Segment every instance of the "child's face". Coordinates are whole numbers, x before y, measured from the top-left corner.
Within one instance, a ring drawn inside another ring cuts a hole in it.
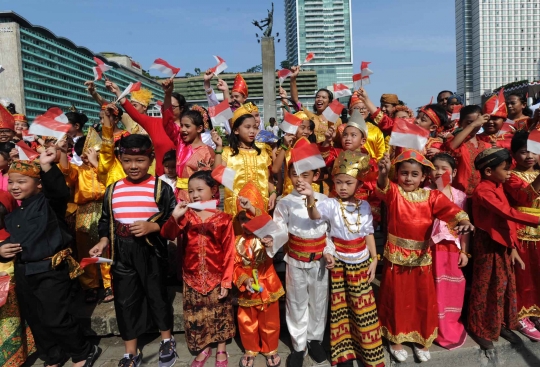
[[[325,91],[320,91],[316,94],[315,101],[315,107],[317,111],[317,113],[322,113],[328,106],[330,102],[330,98],[327,92]]]
[[[534,165],[538,163],[538,161],[539,155],[531,152],[527,150],[527,147],[524,147],[513,153],[513,156],[516,162],[517,166],[523,169],[529,169],[533,167]]]
[[[146,155],[139,155],[121,154],[120,159],[123,169],[126,174],[131,181],[137,181],[145,178],[148,172],[150,166],[153,159]]]
[[[197,178],[189,180],[188,186],[188,191],[190,202],[195,202],[212,200],[217,188],[213,188],[208,185],[204,180]]]
[[[342,143],[343,149],[351,151],[359,149],[365,144],[366,140],[362,132],[358,129],[352,126],[347,126],[344,130],[342,134]]]
[[[196,126],[190,118],[183,116],[180,121],[180,136],[184,143],[189,144],[193,142],[199,135],[203,131],[204,127],[202,126]]]
[[[231,95],[232,98],[236,105],[237,104],[239,106],[243,105],[245,102],[247,98],[241,93],[237,92],[232,92]]]
[[[426,177],[422,170],[423,166],[419,163],[415,162],[414,163],[408,162],[404,162],[399,166],[398,175],[398,183],[401,188],[406,192],[411,192],[416,190],[424,180]]]
[[[505,120],[505,119],[501,117],[491,116],[487,123],[486,122],[483,126],[484,132],[489,135],[495,134],[499,132],[502,127]]]
[[[355,178],[349,175],[343,173],[334,176],[333,180],[335,188],[337,194],[341,199],[348,200],[354,197],[355,193],[357,189],[362,183]]]
[[[172,179],[177,178],[176,166],[176,162],[173,160],[170,160],[163,162],[163,166],[164,172],[167,177]]]
[[[41,181],[39,179],[23,175],[19,173],[10,173],[8,181],[8,190],[13,196],[17,200],[23,200],[35,195],[40,192],[42,188]]]
[[[415,122],[417,125],[429,131],[433,131],[435,130],[435,126],[429,117],[423,112],[419,112]]]
[[[15,131],[10,129],[9,129],[4,128],[0,129],[0,142],[2,143],[11,141],[15,135]]]
[[[296,139],[300,139],[302,137],[308,138],[311,134],[312,132],[310,129],[310,121],[308,120],[303,120],[301,125],[298,128],[296,134]]]
[[[251,145],[255,139],[255,138],[259,131],[259,126],[254,118],[246,118],[238,128],[233,131],[237,136],[240,141],[247,145]]]
[[[403,118],[409,118],[409,114],[405,111],[397,111],[395,114],[394,119]]]
[[[472,113],[467,115],[466,115],[464,119],[461,121],[460,126],[463,128],[465,128],[475,121],[479,116],[479,114],[477,113]],[[478,129],[474,129],[477,131],[481,128],[479,127]]]
[[[307,183],[311,185],[312,183],[318,179],[319,175],[319,171],[314,172],[310,170],[299,175],[296,172],[292,164],[289,171],[289,174],[292,184],[295,189],[298,189],[299,183],[303,182]]]
[[[444,160],[440,159],[436,159],[436,160],[432,162],[435,168],[436,169],[431,171],[430,176],[433,182],[434,182],[439,178],[446,172],[450,172],[452,178],[456,177],[457,169],[452,169],[451,165],[447,162]]]
[[[483,177],[495,183],[500,184],[504,183],[510,176],[510,162],[501,162],[497,167],[493,168],[486,168],[483,172]]]
[[[29,126],[28,127],[28,123],[20,121],[16,121],[18,122],[15,122],[15,131],[18,136],[22,136],[22,132],[25,130],[28,130]]]

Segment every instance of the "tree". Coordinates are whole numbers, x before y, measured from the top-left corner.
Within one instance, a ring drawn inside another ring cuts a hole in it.
[[[261,72],[262,70],[262,64],[258,64],[260,65],[257,65],[253,67],[246,70],[246,73],[252,73]]]
[[[196,68],[194,69],[195,75],[199,75],[201,74],[201,70],[200,68]]]
[[[282,69],[290,69],[291,65],[289,61],[287,60],[285,60],[280,63],[281,70]]]
[[[186,72],[185,75],[185,77],[193,77],[194,75],[192,73]]]

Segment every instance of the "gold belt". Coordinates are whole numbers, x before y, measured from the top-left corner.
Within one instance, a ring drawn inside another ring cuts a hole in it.
[[[530,214],[536,216],[540,217],[540,209],[538,208],[534,208],[518,206],[516,209],[517,210],[521,212]]]
[[[428,242],[426,241],[419,241],[401,238],[393,235],[389,233],[388,236],[387,240],[392,244],[399,247],[410,250],[422,250],[427,248],[428,246]]]
[[[178,176],[177,180],[176,187],[183,190],[187,190],[188,188],[188,184],[189,178],[179,178]]]
[[[66,261],[68,265],[69,273],[71,280],[79,276],[84,273],[78,262],[71,256],[72,251],[68,248],[60,251],[51,257],[51,265],[53,270],[58,266],[64,261]],[[50,259],[48,258],[43,260]]]

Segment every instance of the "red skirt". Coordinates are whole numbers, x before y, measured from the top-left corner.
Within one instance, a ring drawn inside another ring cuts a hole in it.
[[[540,317],[540,283],[538,277],[540,273],[540,243],[532,242],[520,242],[520,246],[517,250],[525,265],[524,271],[518,263],[514,266],[516,281],[518,319],[522,319],[528,317]]]
[[[437,336],[438,328],[438,316],[437,301],[434,278],[431,272],[431,266],[415,267],[409,267],[398,265],[385,261],[380,289],[379,301],[377,305],[382,334],[386,339],[393,343],[400,344],[404,342],[414,342],[429,348]]]

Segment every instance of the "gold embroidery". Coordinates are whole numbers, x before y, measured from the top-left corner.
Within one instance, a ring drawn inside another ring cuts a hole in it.
[[[429,243],[427,242],[429,241],[419,241],[401,238],[393,235],[389,233],[387,241],[394,245],[405,249],[412,250],[423,250],[427,248]]]
[[[529,184],[533,182],[540,173],[540,171],[519,171],[513,170],[512,173],[522,180]]]
[[[460,211],[459,211],[451,221],[447,222],[447,227],[449,228],[450,232],[452,232],[454,228],[458,225],[458,223],[464,220],[470,221],[469,220],[468,214],[462,210]],[[452,234],[456,235],[453,233],[452,233]]]
[[[438,328],[435,328],[434,332],[428,339],[424,339],[419,332],[415,331],[410,332],[405,334],[406,333],[401,333],[397,335],[391,335],[387,328],[381,325],[381,332],[384,338],[385,338],[393,343],[397,344],[401,344],[404,342],[414,342],[424,346],[424,347],[429,348],[438,335]]]
[[[273,293],[269,293],[269,299],[265,302],[263,302],[260,298],[256,299],[244,299],[240,297],[238,299],[238,305],[242,307],[251,307],[260,305],[269,304],[278,301],[280,297],[284,295],[285,293],[284,289],[281,287],[278,291]]]
[[[237,288],[240,288],[243,284],[246,281],[244,280],[251,278],[246,274],[241,274],[238,278],[236,284]]]
[[[385,188],[384,189],[380,189],[378,185],[377,186],[377,191],[384,195],[387,194],[388,191],[390,187],[390,182],[391,181],[387,180],[387,184]]]
[[[411,267],[420,266],[426,266],[432,264],[432,255],[428,252],[424,253],[420,256],[415,252],[411,252],[410,256],[406,256],[399,251],[396,251],[392,253],[389,251],[388,247],[385,247],[384,252],[384,257],[394,264]]]
[[[522,307],[518,314],[518,319],[522,319],[526,317],[540,317],[540,307],[536,305],[534,305],[529,308]]]
[[[430,195],[430,191],[428,190],[422,189],[418,189],[414,191],[410,192],[406,192],[399,186],[398,185],[398,189],[401,195],[408,201],[414,203],[423,202],[428,200]]]

